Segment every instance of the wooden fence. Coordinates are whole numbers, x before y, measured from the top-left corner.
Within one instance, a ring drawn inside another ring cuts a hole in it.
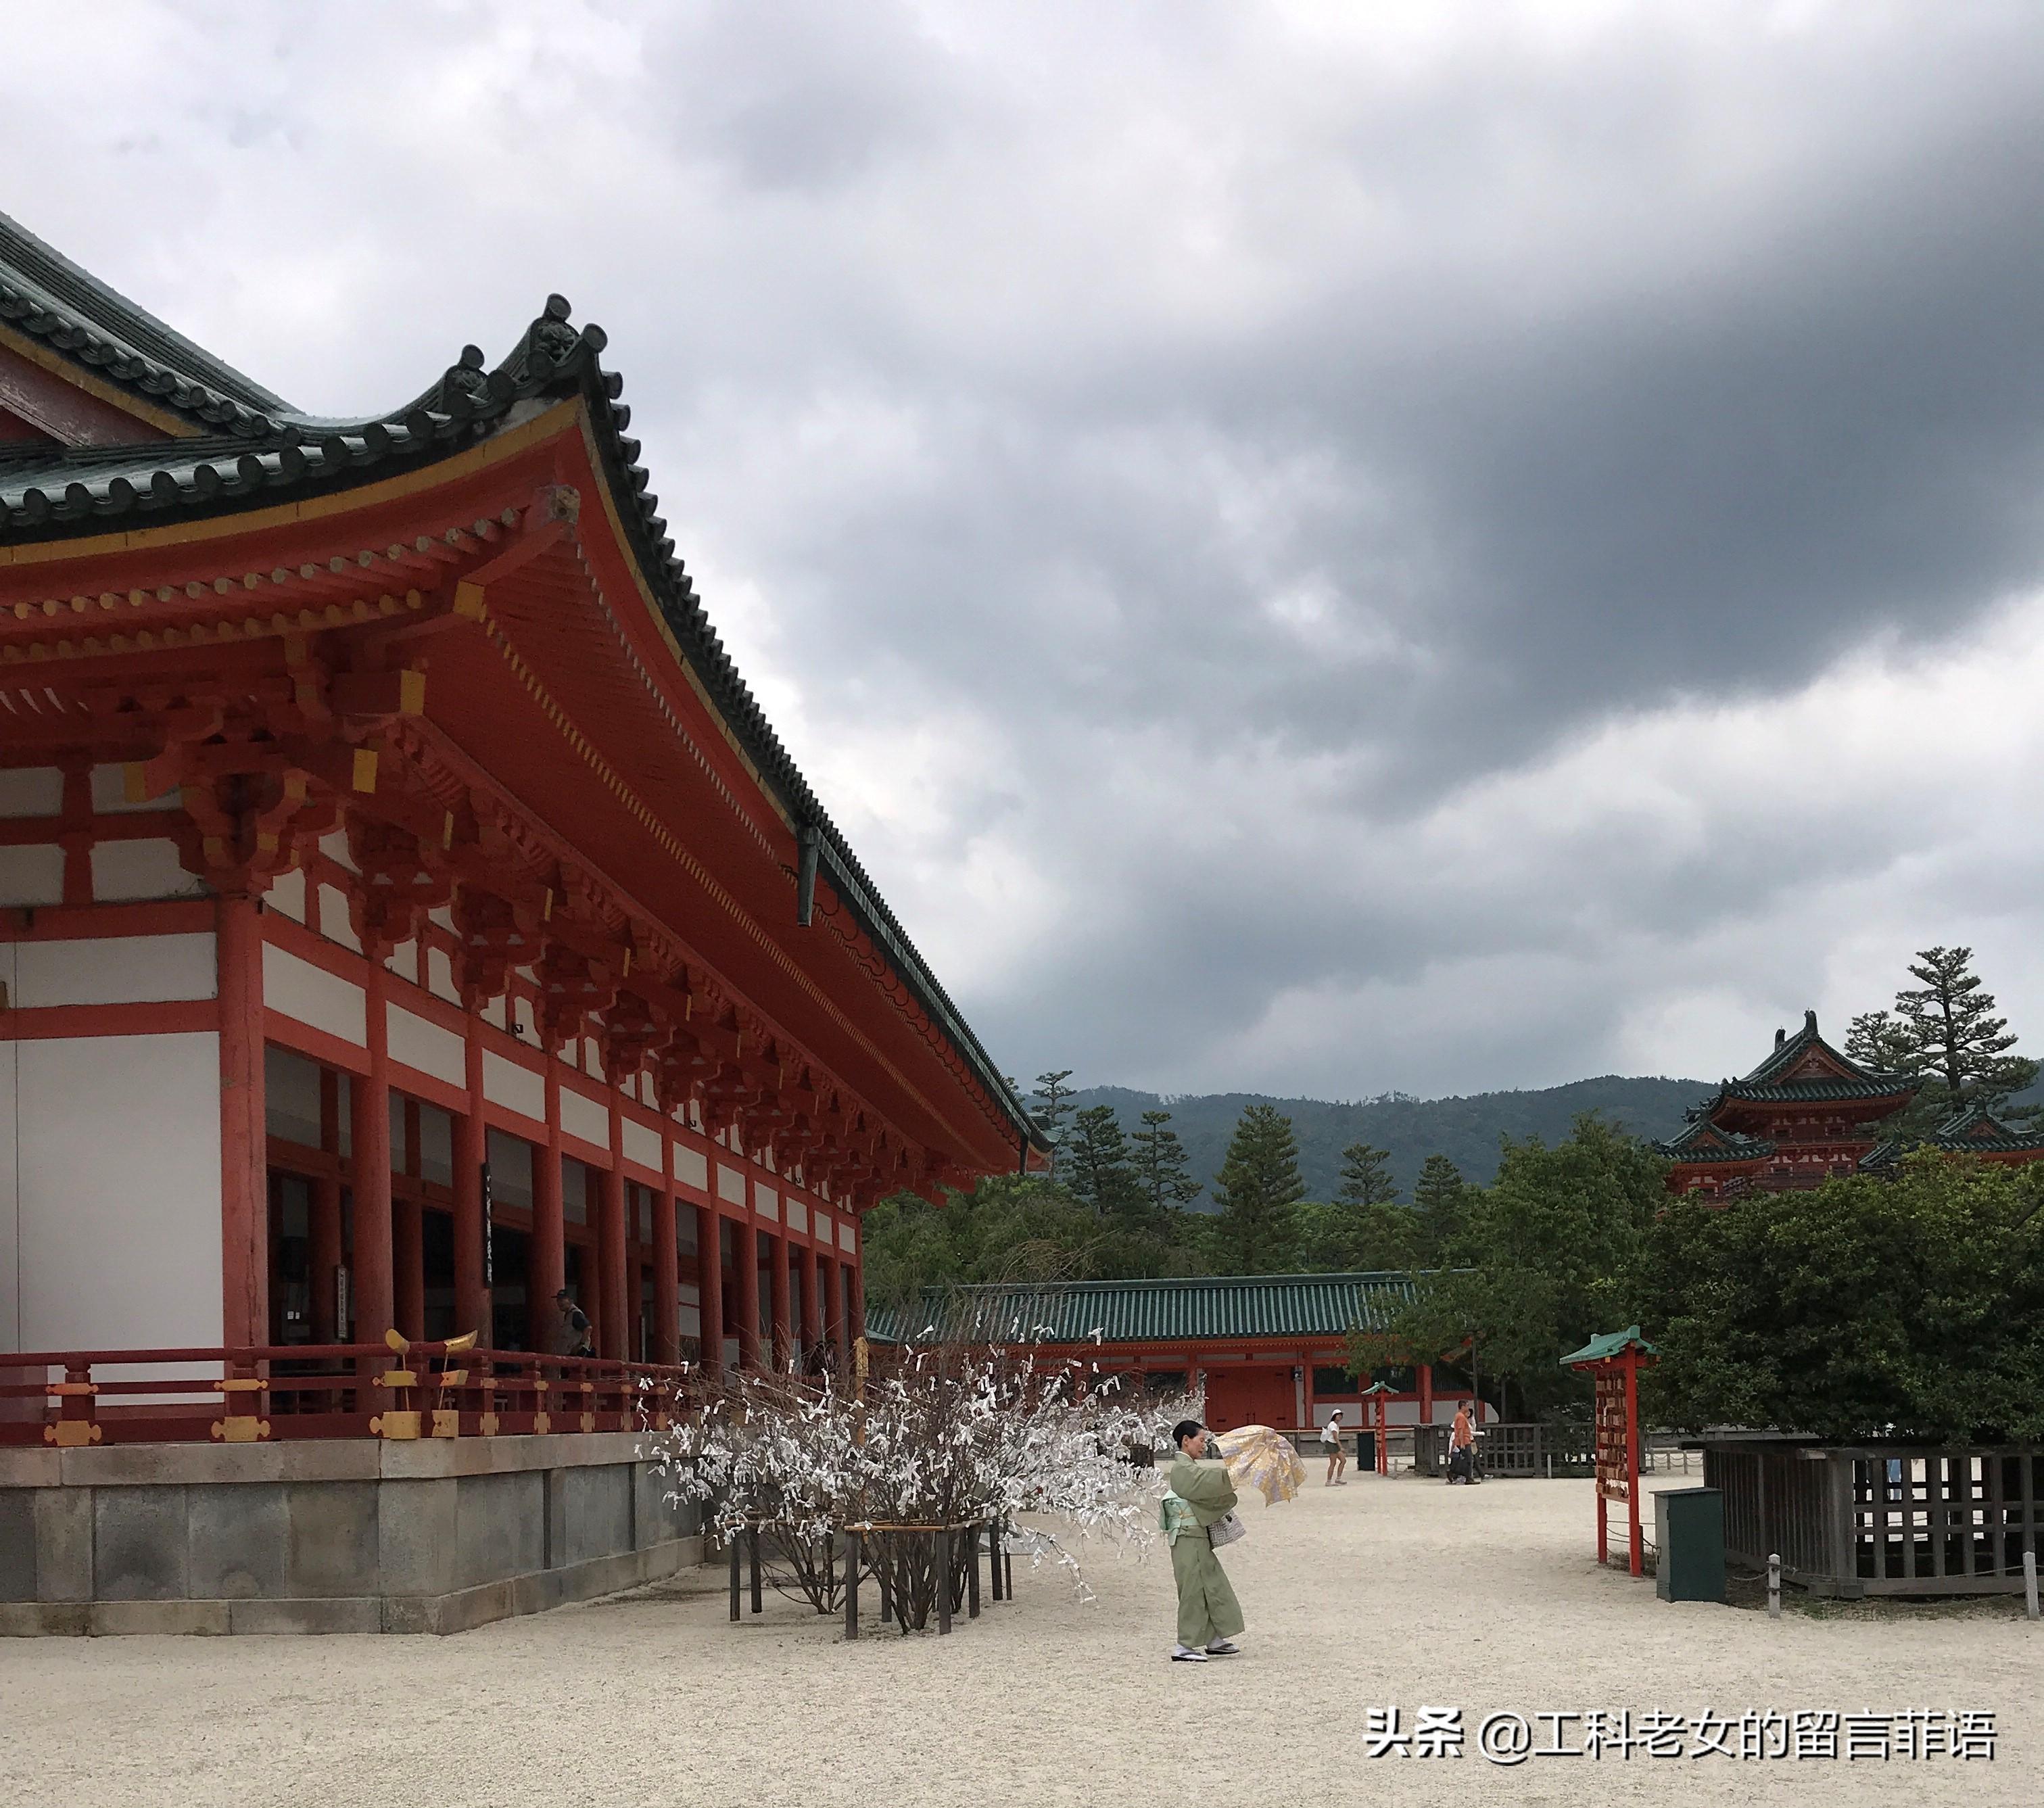
[[[1778,1553],[1785,1579],[1823,1595],[1965,1595],[2018,1591],[2023,1587],[2023,1553],[2035,1548],[2044,1517],[2044,1453],[2031,1447],[1941,1449],[1918,1446],[1835,1446],[1782,1438],[1701,1439],[1704,1484],[1723,1492],[1727,1556],[1758,1569]]]

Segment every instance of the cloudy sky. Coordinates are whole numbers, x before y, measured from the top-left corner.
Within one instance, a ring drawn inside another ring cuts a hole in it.
[[[1808,1004],[1835,1022],[1888,998],[1912,948],[1967,942],[2032,1051],[2044,1054],[2044,17],[2033,4],[1205,4],[590,3],[77,6],[10,36],[0,92],[8,211],[301,407],[357,413],[413,395],[470,340],[501,356],[551,289],[605,327],[671,527],[740,666],[914,936],[1005,1067],[1172,1090],[1462,1092],[1617,1071],[1712,1077],[1746,1066]]]

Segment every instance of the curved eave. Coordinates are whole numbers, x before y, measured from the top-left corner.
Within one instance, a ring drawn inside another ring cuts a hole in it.
[[[381,485],[430,476],[515,428],[540,425],[562,401],[579,401],[582,434],[601,476],[606,513],[674,657],[743,759],[751,778],[791,835],[806,827],[816,831],[824,874],[838,899],[1009,1122],[1016,1148],[1047,1149],[1043,1136],[928,967],[773,731],[697,599],[630,440],[620,379],[601,367],[601,329],[568,327],[567,304],[555,297],[509,358],[486,374],[473,347],[416,402],[388,416],[338,423],[288,420],[256,443],[173,443],[86,452],[71,459],[0,461],[0,573],[10,594],[26,597],[40,574],[55,582],[65,563],[101,552],[125,554],[302,521],[311,512],[376,505]]]

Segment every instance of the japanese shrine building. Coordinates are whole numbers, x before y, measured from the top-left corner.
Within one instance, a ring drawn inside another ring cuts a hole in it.
[[[182,338],[0,216],[0,1351],[291,1345],[476,1331],[500,1349],[540,1348],[556,1288],[574,1288],[606,1357],[736,1362],[842,1345],[861,1324],[859,1215],[886,1192],[936,1189],[1031,1160],[1031,1122],[778,741],[705,616],[652,495],[601,334],[555,297],[500,363],[471,347],[402,407],[341,420],[306,415]]]
[[[1351,1331],[1381,1329],[1413,1294],[1413,1276],[1400,1272],[1337,1274],[1177,1277],[1151,1280],[974,1286],[932,1291],[915,1311],[875,1313],[874,1336],[911,1345],[932,1335],[1027,1349],[1049,1358],[1085,1357],[1105,1373],[1164,1393],[1204,1386],[1208,1424],[1219,1431],[1257,1422],[1294,1431],[1323,1425],[1337,1408],[1350,1431],[1368,1425],[1362,1384],[1346,1369]],[[1413,1371],[1388,1372],[1385,1422],[1394,1428],[1446,1422],[1470,1392],[1424,1364]]]
[[[1779,1031],[1769,1056],[1742,1079],[1723,1081],[1716,1093],[1688,1112],[1688,1127],[1674,1138],[1656,1147],[1673,1163],[1667,1180],[1670,1191],[1716,1196],[1815,1188],[1832,1176],[1853,1173],[1881,1141],[1875,1127],[1911,1102],[1923,1084],[1915,1075],[1869,1069],[1823,1039],[1814,1011],[1809,1011],[1797,1034]]]

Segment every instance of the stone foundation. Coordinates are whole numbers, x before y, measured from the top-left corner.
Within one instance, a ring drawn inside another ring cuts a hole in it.
[[[0,1449],[0,1633],[452,1632],[634,1587],[701,1560],[701,1541],[694,1509],[670,1507],[632,1432],[396,1442],[357,1439],[247,1445],[133,1445],[70,1450]]]

